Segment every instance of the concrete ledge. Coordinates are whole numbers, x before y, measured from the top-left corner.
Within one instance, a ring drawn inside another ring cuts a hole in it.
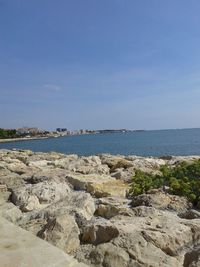
[[[0,266],[3,267],[86,267],[86,265],[78,262],[72,257],[66,254],[62,251],[43,240],[20,228],[0,217]]]

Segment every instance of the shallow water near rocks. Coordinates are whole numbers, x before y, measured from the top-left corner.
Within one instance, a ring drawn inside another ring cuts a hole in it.
[[[0,144],[0,149],[5,148],[10,149],[14,148],[21,149],[29,149],[38,152],[45,152],[54,151],[68,154],[89,155],[93,155],[102,153],[119,154],[128,155],[151,156],[176,155],[200,155],[200,129],[183,129],[181,130],[163,130],[122,133],[104,134],[97,134],[74,136],[69,136],[40,140],[32,140],[28,141],[7,143]]]

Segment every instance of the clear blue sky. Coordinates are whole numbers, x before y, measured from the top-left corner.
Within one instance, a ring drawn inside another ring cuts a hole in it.
[[[53,129],[57,127],[98,129],[103,128],[153,129],[168,128],[200,127],[200,0],[192,0],[83,0],[0,0],[0,127],[7,127],[36,126],[48,129]]]

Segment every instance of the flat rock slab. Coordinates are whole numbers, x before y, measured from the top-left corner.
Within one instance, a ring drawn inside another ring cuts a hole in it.
[[[125,197],[127,192],[129,189],[129,185],[108,175],[90,174],[86,175],[74,173],[71,173],[66,176],[67,181],[73,186],[75,190],[84,190],[96,197],[103,197],[114,196]]]
[[[57,248],[42,240],[2,218],[0,218],[0,266],[3,267],[87,267],[87,265],[78,262],[73,258]]]

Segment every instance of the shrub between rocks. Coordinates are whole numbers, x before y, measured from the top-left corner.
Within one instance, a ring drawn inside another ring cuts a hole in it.
[[[168,192],[175,195],[184,196],[188,198],[192,202],[194,206],[200,208],[200,160],[196,160],[191,163],[183,162],[175,166],[176,167],[162,166],[160,169],[161,175],[154,175],[145,173],[141,171],[135,171],[135,175],[132,179],[132,182],[130,192],[131,195],[134,196],[146,193],[151,189],[164,188],[162,189],[168,188]]]

